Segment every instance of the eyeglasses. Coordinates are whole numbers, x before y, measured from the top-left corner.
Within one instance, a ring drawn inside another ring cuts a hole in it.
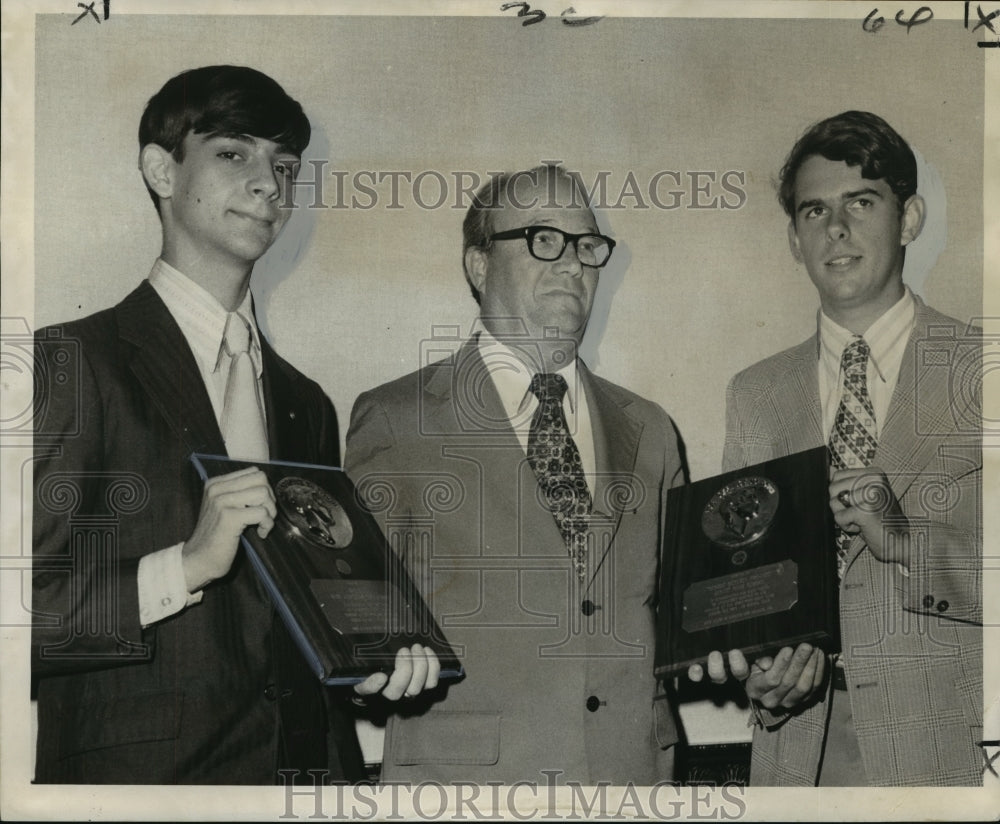
[[[599,234],[588,233],[576,234],[564,232],[556,227],[533,225],[496,233],[487,238],[489,242],[501,240],[525,239],[530,253],[534,258],[545,261],[557,260],[562,256],[567,244],[572,243],[580,263],[586,266],[601,267],[607,263],[616,244],[613,239]]]

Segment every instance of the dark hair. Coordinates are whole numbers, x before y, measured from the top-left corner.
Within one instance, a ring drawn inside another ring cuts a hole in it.
[[[249,67],[218,65],[188,70],[170,79],[148,102],[141,118],[138,135],[140,150],[148,144],[156,144],[169,151],[179,163],[184,160],[183,143],[187,133],[211,135],[244,135],[274,141],[284,150],[300,156],[310,141],[311,127],[299,103],[289,96],[275,80]],[[154,204],[158,205],[158,196],[149,189]]]
[[[872,113],[860,111],[847,111],[814,124],[798,140],[789,154],[781,171],[778,198],[786,214],[794,220],[795,214],[795,181],[801,165],[811,156],[819,155],[831,161],[842,161],[853,167],[859,167],[864,178],[872,180],[884,180],[896,196],[900,209],[917,190],[917,166],[913,152],[904,140],[886,121]]]
[[[575,172],[570,172],[558,165],[546,164],[526,170],[506,172],[491,177],[474,195],[463,222],[463,267],[468,285],[477,304],[481,303],[480,294],[469,276],[468,269],[465,265],[465,255],[468,249],[477,248],[487,251],[492,247],[489,238],[493,233],[493,212],[510,201],[510,192],[522,178],[527,178],[536,186],[540,180],[546,181],[552,176],[568,180],[573,188],[574,193],[569,205],[577,204],[576,193],[581,193],[580,205],[587,205],[586,188]],[[559,206],[557,202],[546,200],[546,204],[551,202],[553,206]]]

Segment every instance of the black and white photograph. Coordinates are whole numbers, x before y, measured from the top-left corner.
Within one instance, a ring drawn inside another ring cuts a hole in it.
[[[14,0],[3,7],[0,178],[2,544],[0,548],[0,814],[6,820],[970,820],[1000,816],[1000,701],[997,499],[1000,437],[1000,4],[969,2],[595,2],[215,0]]]

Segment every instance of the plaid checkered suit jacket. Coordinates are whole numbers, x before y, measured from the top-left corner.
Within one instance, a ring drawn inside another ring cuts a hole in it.
[[[852,544],[840,590],[841,633],[849,696],[865,770],[870,785],[981,785],[982,688],[981,343],[979,332],[918,302],[915,322],[873,463],[884,470],[916,537],[910,570],[877,561],[858,536]],[[723,463],[726,471],[825,444],[818,390],[818,336],[803,343],[755,364],[733,378],[727,390],[727,431]],[[793,713],[767,716],[770,722],[754,736],[751,781],[754,785],[815,785],[830,703],[825,694],[818,702]]]

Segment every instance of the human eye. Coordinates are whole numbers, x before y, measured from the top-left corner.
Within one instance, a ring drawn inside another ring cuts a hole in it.
[[[804,217],[807,219],[818,219],[826,214],[826,208],[820,205],[815,205],[804,210]]]
[[[870,197],[858,197],[849,204],[850,209],[855,212],[863,212],[873,208],[874,202]]]
[[[283,158],[275,160],[274,167],[275,173],[281,176],[290,178],[295,176],[298,165],[298,160],[291,158]]]
[[[561,243],[561,235],[557,232],[551,229],[541,229],[534,234],[534,243],[536,246],[549,247],[558,247]]]
[[[596,251],[599,247],[603,245],[602,239],[598,236],[594,235],[583,235],[577,241],[577,249],[580,251],[584,251],[592,253]]]

